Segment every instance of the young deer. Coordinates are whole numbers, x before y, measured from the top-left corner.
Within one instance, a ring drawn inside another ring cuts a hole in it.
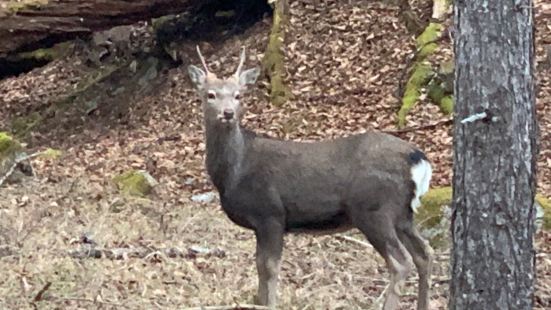
[[[420,203],[419,198],[428,190],[431,176],[431,166],[424,154],[409,143],[388,134],[372,132],[321,142],[304,143],[261,137],[239,125],[242,114],[239,98],[247,86],[255,82],[260,72],[257,68],[242,71],[246,53],[243,49],[237,70],[233,76],[222,80],[210,72],[198,47],[197,51],[204,70],[192,65],[188,66],[188,73],[202,99],[206,142],[206,169],[219,193],[223,210],[234,223],[254,231],[256,236],[256,262],[259,280],[257,303],[274,308],[276,304],[277,282],[284,234],[290,232],[332,232],[358,228],[385,260],[391,275],[383,309],[395,309],[399,307],[399,288],[415,264],[419,274],[418,309],[428,309],[432,250],[414,227],[413,213]]]

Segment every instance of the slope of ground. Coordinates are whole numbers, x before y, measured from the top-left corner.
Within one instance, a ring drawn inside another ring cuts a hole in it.
[[[194,194],[213,191],[203,168],[204,152],[200,105],[188,79],[185,65],[162,73],[166,82],[151,95],[135,94],[123,115],[109,115],[109,105],[90,115],[67,115],[84,119],[78,127],[62,126],[57,118],[36,128],[26,140],[31,151],[51,147],[64,150],[60,160],[34,160],[37,177],[19,184],[7,185],[0,190],[0,268],[5,274],[0,281],[0,308],[15,309],[38,308],[163,308],[252,302],[256,281],[253,234],[230,223],[215,201],[203,204],[190,201]],[[304,1],[292,1],[285,53],[287,69],[286,79],[295,97],[278,110],[268,103],[267,82],[264,77],[245,99],[247,127],[275,136],[293,139],[312,140],[349,134],[370,129],[394,130],[399,102],[395,95],[415,42],[400,21],[397,8],[364,1]],[[356,309],[369,307],[379,295],[388,281],[383,261],[371,248],[330,236],[298,236],[287,237],[281,277],[281,309]],[[85,66],[76,55],[16,78],[0,81],[0,127],[6,127],[17,117],[53,104],[78,82]],[[227,75],[234,71],[241,45],[248,48],[247,66],[259,65],[267,40],[271,21],[265,19],[243,34],[222,43],[200,43],[212,71]],[[441,125],[434,128],[404,133],[401,137],[419,144],[435,165],[434,185],[448,185],[451,180],[451,126]],[[538,66],[538,113],[541,131],[541,154],[538,162],[540,192],[551,195],[551,151],[551,81],[548,69]],[[120,196],[113,188],[111,177],[130,168],[147,169],[159,182],[151,199],[131,199]],[[542,234],[537,237],[538,259],[537,310],[551,307],[551,279],[550,234]],[[446,251],[438,251],[430,309],[445,309],[448,277]],[[435,105],[421,101],[408,117],[408,126],[415,126],[441,121],[444,117]],[[66,251],[88,249],[93,245],[98,248],[121,248],[129,254],[110,259],[71,258]],[[545,44],[551,44],[551,29],[545,19],[537,19],[537,63],[545,62]],[[411,309],[415,299],[414,275],[406,288],[403,309]],[[190,52],[186,62],[198,63],[197,56]],[[134,257],[132,250],[138,248],[147,253]],[[364,239],[353,230],[347,234],[356,239]],[[443,49],[449,51],[451,42],[444,42]]]

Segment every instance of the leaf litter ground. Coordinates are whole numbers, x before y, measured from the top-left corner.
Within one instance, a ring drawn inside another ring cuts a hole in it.
[[[65,153],[60,160],[37,159],[33,162],[38,176],[19,184],[8,185],[0,190],[0,267],[4,272],[0,282],[0,307],[9,309],[42,308],[178,308],[205,305],[251,303],[256,287],[253,234],[232,224],[221,211],[217,201],[202,204],[190,201],[194,194],[213,191],[203,168],[204,154],[200,105],[186,75],[185,65],[162,73],[166,81],[153,95],[132,97],[124,115],[112,115],[109,107],[85,117],[79,126],[63,126],[58,117],[51,125],[32,132],[28,140],[30,149],[56,147]],[[394,130],[399,102],[396,98],[397,89],[415,42],[407,33],[396,8],[366,1],[351,1],[345,4],[334,1],[292,1],[286,39],[285,59],[287,68],[285,79],[294,97],[279,109],[269,105],[265,77],[245,100],[247,108],[246,126],[274,136],[299,140],[314,140],[351,134],[371,129]],[[388,274],[381,258],[370,248],[344,238],[329,236],[292,235],[287,237],[282,267],[280,293],[282,309],[359,309],[371,306],[387,284]],[[0,81],[0,124],[9,124],[15,118],[52,105],[80,80],[85,67],[76,55],[18,77]],[[546,10],[542,1],[536,1],[538,84],[537,108],[540,125],[539,190],[549,197],[551,173],[551,81],[544,47],[551,44],[551,29],[544,18]],[[228,75],[235,69],[240,47],[247,46],[249,66],[260,64],[271,22],[266,19],[241,35],[217,45],[204,44],[204,53],[212,70]],[[433,186],[449,185],[451,181],[451,125],[400,134],[402,138],[415,142],[427,152],[435,167]],[[146,169],[160,182],[151,198],[145,199],[122,197],[113,188],[112,177],[130,168]],[[536,237],[538,271],[536,301],[537,309],[551,308],[551,234],[542,232]],[[438,250],[433,278],[431,309],[446,309],[449,251]],[[422,99],[407,118],[408,127],[438,122],[446,118],[434,104]],[[93,249],[116,249],[123,254],[98,259],[73,257],[69,253],[85,255]],[[402,309],[413,309],[416,275],[412,274],[404,292]],[[450,42],[443,42],[438,54],[444,58],[451,53]],[[364,240],[356,231],[344,234],[354,239]],[[190,52],[190,58],[197,63],[197,57]],[[67,117],[82,117],[68,112]]]

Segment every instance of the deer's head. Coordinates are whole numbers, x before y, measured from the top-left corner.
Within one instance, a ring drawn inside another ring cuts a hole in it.
[[[245,49],[242,50],[239,64],[235,73],[231,76],[227,78],[218,78],[215,74],[210,72],[200,51],[199,47],[197,47],[197,52],[204,68],[202,69],[191,64],[188,68],[188,72],[191,79],[195,85],[203,103],[203,110],[205,119],[208,123],[228,126],[237,124],[242,114],[240,103],[241,95],[245,92],[247,85],[254,84],[260,72],[259,68],[255,68],[242,71],[245,58]]]

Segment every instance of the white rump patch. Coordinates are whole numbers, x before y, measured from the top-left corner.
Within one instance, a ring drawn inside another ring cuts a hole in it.
[[[411,202],[411,207],[414,212],[417,212],[417,208],[421,205],[420,198],[422,196],[428,191],[432,174],[432,170],[431,166],[429,162],[425,160],[421,160],[420,162],[414,165],[411,169],[412,179],[415,184],[415,193],[414,197]]]

